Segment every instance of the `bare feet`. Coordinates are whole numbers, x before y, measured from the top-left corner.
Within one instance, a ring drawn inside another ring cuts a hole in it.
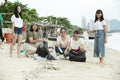
[[[98,64],[103,64],[103,62],[99,62]]]
[[[25,54],[25,57],[29,58],[29,56]]]
[[[22,57],[20,56],[22,55],[18,54],[18,58]]]
[[[10,57],[13,57],[12,53],[10,53]]]
[[[28,53],[28,51],[25,52],[25,57],[29,58]]]
[[[13,57],[11,54],[10,57]]]

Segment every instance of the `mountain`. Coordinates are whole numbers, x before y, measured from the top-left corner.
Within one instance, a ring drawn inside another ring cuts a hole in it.
[[[115,19],[114,19],[110,21],[110,30],[112,31],[116,31],[120,30],[120,21]]]

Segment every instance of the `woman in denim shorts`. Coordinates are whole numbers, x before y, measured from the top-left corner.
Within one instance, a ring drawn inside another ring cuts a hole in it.
[[[18,5],[16,5],[14,9],[14,13],[11,18],[12,24],[12,36],[13,34],[12,42],[10,46],[10,57],[14,56],[13,55],[13,48],[16,42],[16,39],[18,39],[18,43],[17,50],[18,57],[20,57],[20,53],[22,38],[22,33],[23,21],[21,11],[21,7]]]

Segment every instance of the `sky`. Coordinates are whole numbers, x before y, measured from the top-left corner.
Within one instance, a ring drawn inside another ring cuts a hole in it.
[[[52,15],[58,17],[67,17],[69,21],[70,20],[73,25],[76,25],[81,26],[81,21],[83,20],[81,20],[83,16],[86,18],[86,22],[89,22],[91,19],[94,20],[95,13],[97,9],[101,9],[103,12],[105,19],[111,20],[114,19],[120,20],[120,0],[18,0],[19,1],[23,3],[24,4],[28,4],[29,9],[30,8],[34,8],[36,9],[38,14],[40,15],[38,16],[48,16]],[[17,0],[9,0],[7,0],[13,2]],[[4,0],[0,0],[0,2],[4,2]]]

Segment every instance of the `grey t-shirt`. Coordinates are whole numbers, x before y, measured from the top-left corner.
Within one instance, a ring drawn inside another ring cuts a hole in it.
[[[27,35],[27,41],[29,44],[29,37],[32,37],[34,39],[32,40],[36,40],[43,37],[42,36],[39,32],[40,31],[36,32],[36,34],[33,32],[29,31]]]

